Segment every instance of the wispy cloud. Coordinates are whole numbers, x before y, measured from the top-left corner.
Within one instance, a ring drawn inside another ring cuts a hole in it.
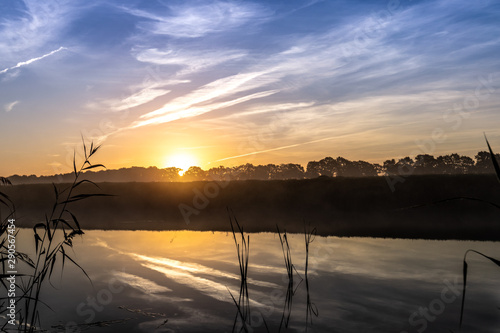
[[[342,68],[346,62],[344,55],[339,52],[338,40],[345,39],[345,33],[349,30],[343,31],[330,31],[313,39],[309,37],[297,40],[282,51],[248,65],[247,71],[215,80],[181,97],[175,99],[166,104],[161,108],[142,115],[140,120],[132,124],[131,128],[174,121],[183,118],[198,116],[221,108],[230,106],[254,99],[266,97],[275,94],[280,91],[297,90],[319,79],[334,75],[344,75],[348,72],[355,71]],[[177,57],[173,51],[161,52],[157,50],[148,50],[138,55],[139,60],[164,64],[189,63],[189,57]],[[255,114],[281,108],[294,107],[285,103],[281,106],[263,105],[259,110],[254,109],[242,111],[242,115]],[[214,58],[222,63],[232,58],[239,53],[227,52]],[[383,60],[394,59],[403,55],[395,52],[388,52]],[[371,61],[376,62],[382,61],[379,57]],[[248,96],[243,97],[239,94],[247,92]],[[309,106],[308,102],[297,107]],[[363,75],[374,75],[371,71]],[[367,53],[374,50],[363,50]],[[209,53],[208,59],[212,58]],[[215,101],[225,99],[226,101]]]
[[[33,63],[43,59],[50,56],[63,50],[64,50],[68,49],[64,47],[61,47],[57,49],[39,57],[37,57],[30,59],[29,60],[17,63],[15,66],[1,70],[0,73],[1,74],[5,73],[8,71],[22,67]]]
[[[185,118],[190,118],[211,112],[212,111],[235,105],[255,99],[269,96],[279,92],[276,90],[269,90],[248,95],[227,101],[200,106],[195,106],[194,104],[184,105],[180,105],[176,107],[172,107],[172,105],[166,105],[165,109],[161,109],[151,112],[155,115],[146,114],[140,118],[147,118],[144,120],[140,120],[133,123],[129,128],[135,128],[150,125],[156,125],[166,123]]]
[[[253,107],[247,108],[246,111],[230,114],[224,118],[238,118],[250,116],[261,115],[265,113],[283,112],[297,109],[306,108],[313,106],[316,102],[304,102],[300,103],[283,103],[277,104],[269,103],[260,105]]]
[[[255,22],[256,20],[265,18],[269,13],[261,6],[257,4],[237,2],[214,1],[209,3],[193,6],[189,4],[173,5],[164,8],[161,14],[153,13],[143,10],[131,8],[121,8],[130,14],[150,20],[150,22],[141,22],[140,27],[148,32],[161,35],[167,35],[179,38],[192,38],[201,37],[213,32],[229,31],[249,22]]]
[[[81,8],[77,11],[73,11],[76,2],[60,1],[48,1],[25,0],[15,3],[23,9],[17,11],[20,15],[2,18],[0,29],[0,52],[3,61],[12,61],[19,58],[20,54],[35,54],[41,50],[55,44],[59,43],[58,38],[63,32],[65,27],[69,24],[74,17],[76,12],[81,13]],[[14,6],[14,4],[3,4],[6,6]]]
[[[287,149],[294,148],[301,146],[320,142],[327,141],[334,139],[337,139],[342,136],[338,135],[340,136],[336,136],[319,139],[300,143],[283,146],[268,149],[256,151],[248,153],[232,156],[216,160],[216,161],[213,162],[220,162],[228,160],[251,156],[266,153]]]
[[[171,90],[162,89],[154,88],[145,88],[129,96],[120,101],[110,103],[112,110],[120,111],[139,106],[148,103],[161,96],[168,94]]]
[[[5,112],[11,112],[14,108],[14,107],[20,103],[20,101],[16,100],[16,101],[9,103],[5,104],[4,106]]]
[[[233,50],[204,50],[203,52],[169,48],[171,49],[160,49],[154,48],[137,51],[136,58],[138,61],[161,65],[176,65],[184,68],[176,74],[179,75],[185,75],[204,70],[229,61],[243,58],[247,53],[243,51]]]
[[[89,103],[86,105],[90,108],[99,109],[105,108],[114,111],[121,111],[140,106],[148,103],[160,97],[171,93],[171,88],[167,89],[165,88],[191,82],[188,80],[164,79],[157,77],[151,78],[148,74],[146,78],[141,84],[130,86],[128,89],[131,93],[126,93],[119,99],[110,99],[98,102]]]
[[[355,72],[356,68],[344,68],[347,61],[339,48],[356,42],[355,38],[347,36],[350,26],[336,28],[314,37],[295,38],[284,44],[281,51],[266,57],[254,56],[240,73],[219,78],[167,103],[163,107],[145,114],[125,129],[165,123],[185,118],[190,118],[259,98],[267,97],[282,91],[295,91],[324,78],[340,76]],[[204,53],[170,49],[146,49],[136,53],[136,58],[140,61],[163,65],[180,65],[186,67],[190,73],[198,69],[222,65],[232,60],[243,58],[246,54],[238,50],[209,51]],[[289,104],[264,103],[257,108],[239,111],[241,116],[281,110],[285,108],[306,107],[311,106],[313,102],[301,102],[296,106]],[[377,57],[371,60],[373,64],[404,57],[394,49],[384,48],[385,53],[377,50]],[[373,53],[373,48],[358,50],[357,56]],[[365,71],[363,75],[376,75],[371,71]],[[376,45],[377,40],[372,40],[368,46]],[[398,71],[395,64],[392,71]]]
[[[121,110],[132,107],[138,106],[149,102],[161,96],[168,94],[171,90],[159,89],[143,89],[137,93],[124,99],[123,104],[115,108],[117,110]]]

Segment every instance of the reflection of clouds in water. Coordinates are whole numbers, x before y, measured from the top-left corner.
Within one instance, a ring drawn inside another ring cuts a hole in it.
[[[453,279],[439,278],[430,283],[416,279],[402,279],[395,277],[391,279],[379,279],[368,276],[344,274],[339,273],[332,276],[323,275],[314,279],[311,288],[312,296],[320,311],[320,317],[326,315],[330,317],[331,322],[338,323],[339,331],[347,333],[368,332],[416,332],[421,325],[410,325],[409,319],[412,314],[425,308],[429,309],[438,300],[442,299],[443,289],[453,286],[454,290],[448,289],[446,297],[453,300],[446,303],[443,312],[434,316],[435,320],[428,322],[428,332],[449,332],[451,328],[457,332],[458,319],[460,311],[462,280],[458,272]],[[463,332],[497,332],[491,327],[498,327],[499,319],[497,306],[500,302],[499,295],[494,293],[497,289],[492,286],[481,285],[472,290],[468,286],[465,317],[469,321],[470,329]],[[415,320],[422,320],[422,315],[414,316]],[[299,292],[296,297],[302,297]]]
[[[359,238],[317,237],[310,247],[310,263],[311,269],[316,270],[322,274],[335,272],[346,274],[365,275],[380,279],[415,279],[430,282],[442,279],[443,275],[449,277],[462,270],[463,255],[468,248],[476,248],[487,253],[496,253],[498,245],[492,242],[435,241],[427,240],[383,239],[369,238]],[[487,265],[478,262],[478,270],[483,269],[490,270]]]
[[[134,288],[138,289],[147,294],[151,294],[167,292],[171,292],[172,290],[164,286],[162,286],[152,281],[136,275],[130,274],[123,272],[114,272],[114,276],[117,280]]]
[[[310,246],[309,261],[309,277],[311,298],[318,308],[321,316],[314,321],[313,331],[364,332],[417,332],[417,328],[409,324],[409,316],[421,307],[428,307],[433,300],[439,298],[445,285],[443,280],[454,281],[456,277],[461,288],[462,261],[465,250],[472,248],[494,257],[498,250],[498,243],[446,241],[323,237],[318,236]],[[132,251],[115,242],[104,233],[93,245],[103,247],[141,268],[136,274],[145,279],[155,280],[156,284],[184,285],[164,294],[149,294],[142,290],[140,295],[134,294],[128,297],[139,297],[141,301],[170,302],[182,313],[169,319],[168,329],[175,331],[205,331],[204,328],[223,327],[218,323],[229,318],[231,327],[234,306],[226,284],[236,298],[238,294],[240,277],[237,273],[237,263],[232,242],[222,245],[217,240],[221,238],[225,239],[224,233],[210,233],[200,239],[207,251],[186,251],[186,244],[169,248],[168,258],[159,257],[161,247],[148,243],[148,253],[138,249],[142,246],[139,242]],[[279,240],[268,234],[251,234],[253,249],[249,265],[249,276],[260,279],[251,283],[252,308],[257,314],[264,304],[272,302],[273,314],[265,319],[270,323],[280,319],[286,285],[286,275],[282,285],[280,275],[286,274]],[[464,321],[465,331],[480,332],[493,332],[495,327],[499,327],[499,303],[498,284],[500,280],[500,269],[486,259],[472,255],[467,260],[469,264],[469,280]],[[461,298],[457,297],[433,322],[429,322],[427,332],[457,331]],[[305,291],[302,285],[294,298],[292,327],[304,331],[305,305]],[[290,236],[293,262],[302,274],[305,257],[303,235]],[[154,321],[141,323],[146,331],[151,331],[161,323]],[[222,313],[227,309],[231,312],[228,318],[216,318]],[[183,259],[187,252],[193,258]],[[280,290],[280,297],[271,297]],[[168,332],[167,327],[158,330]],[[157,278],[157,272],[164,274]]]
[[[163,273],[167,277],[174,280],[177,283],[187,285],[215,299],[222,301],[231,301],[229,294],[225,285],[203,278],[193,275],[189,273],[156,265],[150,264],[141,264],[146,268]]]
[[[134,253],[129,253],[113,248],[103,241],[99,240],[93,244],[116,252],[120,254],[129,256],[139,261],[147,262],[151,264],[140,263],[141,265],[148,268],[162,273],[177,283],[183,284],[201,292],[206,295],[218,300],[231,303],[233,302],[231,298],[228,289],[236,297],[239,293],[239,288],[232,288],[218,282],[212,281],[210,278],[224,278],[240,282],[240,276],[215,269],[196,263],[191,263],[165,258],[154,258]],[[152,281],[136,276],[131,275],[133,282],[127,281],[126,284],[132,284],[139,289],[140,279],[142,279],[145,285],[153,288],[162,287]],[[247,282],[252,285],[267,288],[281,288],[277,284],[265,281],[255,280],[247,277]],[[255,306],[262,306],[262,304],[251,299],[251,304]],[[255,291],[252,296],[261,297],[265,294]],[[177,298],[178,301],[185,301],[190,299]],[[164,298],[160,295],[150,295],[159,298]],[[207,275],[209,278],[205,278],[197,275]],[[147,286],[140,291],[146,292]]]
[[[221,283],[197,276],[193,275],[189,273],[152,264],[141,264],[145,267],[162,273],[167,277],[172,279],[177,283],[185,285],[219,301],[234,303],[229,293],[230,291],[236,298],[239,294],[239,287],[227,286]],[[251,296],[250,304],[257,306],[265,306],[253,300],[253,298],[262,297],[262,293],[253,292]]]
[[[191,272],[189,273],[204,274],[209,275],[213,277],[219,277],[231,279],[236,280],[240,280],[240,276],[220,271],[200,264],[183,262],[166,258],[153,258],[141,255],[135,254],[128,254],[132,256],[151,263],[169,267],[176,269]],[[280,287],[273,283],[268,282],[264,281],[260,281],[247,278],[247,282],[256,286],[273,288]]]

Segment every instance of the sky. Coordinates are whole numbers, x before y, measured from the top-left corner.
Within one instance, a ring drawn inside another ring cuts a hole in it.
[[[25,174],[46,175],[72,171],[73,151],[80,152],[82,138],[103,144],[93,163],[103,163],[110,169],[133,166],[182,167],[192,164],[205,168],[243,164],[294,163],[303,164],[329,156],[374,162],[426,153],[438,155],[456,152],[471,156],[485,148],[483,133],[487,134],[492,146],[500,151],[500,3],[496,1],[437,0],[433,1],[405,0],[364,1],[350,0],[217,1],[61,0],[3,2],[0,17],[0,175]]]

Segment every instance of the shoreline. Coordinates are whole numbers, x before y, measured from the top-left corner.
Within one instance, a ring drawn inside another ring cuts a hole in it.
[[[316,234],[315,237],[333,237],[341,239],[358,238],[383,239],[392,240],[403,240],[426,241],[448,241],[471,242],[479,242],[500,243],[500,239],[471,239],[463,238],[465,239],[449,238],[420,238],[398,237],[393,237],[373,236],[367,235],[363,236],[351,235],[340,235]],[[111,232],[115,231],[146,232],[189,232],[212,233],[216,232],[219,233],[231,233],[230,227],[229,230],[205,230],[183,229],[125,229],[127,228],[114,229],[86,228],[81,230],[85,233],[91,231],[107,231]],[[258,234],[276,234],[276,231],[250,231],[244,230],[244,233],[249,235]],[[304,232],[287,232],[287,235],[299,236],[303,237]],[[33,229],[30,227],[19,227],[16,229],[28,231]],[[284,231],[280,229],[282,236]]]
[[[494,175],[462,175],[457,176],[413,176],[405,178],[405,182],[397,185],[396,192],[391,191],[384,177],[358,178],[323,178],[300,180],[266,181],[233,181],[219,188],[217,195],[206,196],[204,202],[200,196],[212,182],[170,183],[99,183],[103,193],[117,195],[113,197],[97,197],[77,202],[68,208],[78,217],[83,230],[153,230],[230,231],[227,207],[231,209],[246,232],[275,232],[277,224],[282,232],[285,228],[288,233],[304,233],[304,223],[317,230],[317,234],[321,236],[456,240],[500,241],[500,210],[484,202],[500,203],[500,186]],[[5,191],[16,205],[18,226],[28,228],[40,221],[53,202],[53,189],[51,184],[33,184],[6,187]],[[462,199],[438,202],[457,197],[479,198],[482,202]],[[93,187],[82,187],[83,192],[93,192]],[[179,207],[184,207],[184,215]]]

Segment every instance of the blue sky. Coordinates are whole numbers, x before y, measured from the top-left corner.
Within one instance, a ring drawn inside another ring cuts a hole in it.
[[[500,148],[498,126],[500,119],[500,3],[493,1],[219,1],[27,1],[7,1],[0,14],[0,131],[2,162],[0,174],[49,174],[71,171],[72,151],[78,147],[81,135],[104,144],[99,161],[111,168],[133,166],[169,166],[171,157],[185,154],[206,168],[221,164],[306,162],[330,156],[381,162],[385,159],[423,153],[438,155],[454,152],[471,155],[484,148],[483,131]]]

